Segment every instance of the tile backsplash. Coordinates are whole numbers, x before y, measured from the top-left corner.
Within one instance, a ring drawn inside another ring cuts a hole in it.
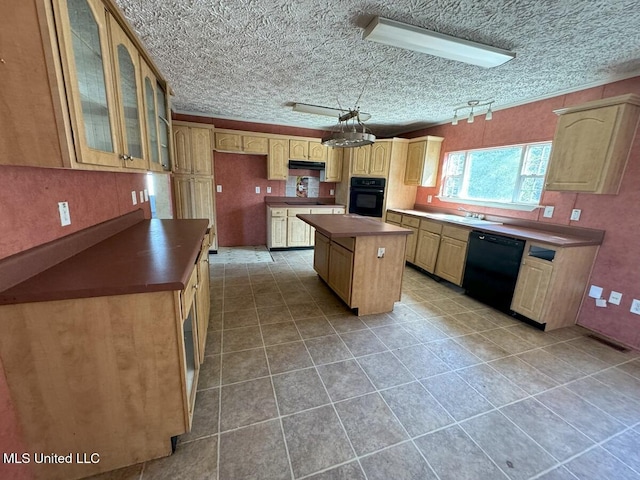
[[[299,176],[294,176],[288,175],[285,188],[285,195],[288,197],[304,197],[315,198],[319,197],[320,187],[320,182],[318,177],[305,175]]]

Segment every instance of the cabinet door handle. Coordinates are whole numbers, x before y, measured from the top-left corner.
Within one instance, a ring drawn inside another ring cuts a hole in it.
[[[197,290],[199,285],[197,284],[196,284],[192,287],[196,290]]]

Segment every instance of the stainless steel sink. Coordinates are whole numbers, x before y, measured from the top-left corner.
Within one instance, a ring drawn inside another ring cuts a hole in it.
[[[498,225],[502,222],[489,221],[473,217],[464,217],[456,215],[451,214],[437,213],[428,213],[424,214],[429,218],[467,225]]]

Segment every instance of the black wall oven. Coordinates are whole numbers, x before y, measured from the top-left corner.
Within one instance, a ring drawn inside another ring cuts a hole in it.
[[[386,180],[383,178],[373,178],[351,177],[350,192],[349,213],[353,213],[365,216],[378,217],[383,217],[383,206]]]

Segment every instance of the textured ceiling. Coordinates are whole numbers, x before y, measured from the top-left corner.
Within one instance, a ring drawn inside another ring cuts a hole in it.
[[[389,136],[451,119],[453,108],[473,99],[495,99],[494,110],[534,99],[640,74],[640,8],[637,0],[315,0],[116,0],[176,93],[172,107],[179,112],[259,122],[315,128],[329,128],[337,122],[328,117],[291,111],[294,102],[344,108],[353,107],[362,90],[360,109],[373,115],[366,125],[378,136]],[[501,66],[487,69],[362,40],[362,30],[376,15],[516,52],[517,58]]]

